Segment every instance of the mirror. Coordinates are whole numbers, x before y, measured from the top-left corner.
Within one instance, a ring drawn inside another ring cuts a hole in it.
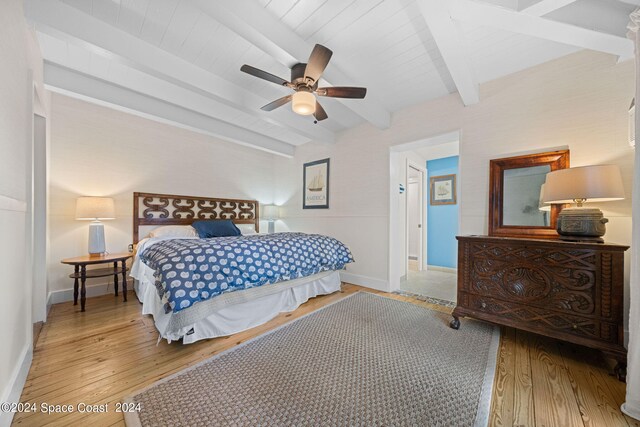
[[[549,165],[536,166],[504,170],[503,175],[503,225],[514,226],[550,226],[550,219],[545,206],[541,202],[541,188],[545,181],[546,174],[552,170]]]
[[[569,167],[569,150],[562,150],[507,158],[491,160],[490,165],[490,195],[489,236],[555,238],[559,237],[555,231],[556,219],[560,206],[555,205],[549,206],[541,203],[541,189],[548,172]]]

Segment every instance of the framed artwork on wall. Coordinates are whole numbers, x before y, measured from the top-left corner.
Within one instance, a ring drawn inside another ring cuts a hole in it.
[[[455,173],[450,175],[435,176],[430,178],[430,205],[456,205],[456,177]]]
[[[329,209],[329,174],[330,158],[319,160],[303,164],[303,209]]]

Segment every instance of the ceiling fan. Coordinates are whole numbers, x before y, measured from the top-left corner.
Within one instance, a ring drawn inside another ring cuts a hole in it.
[[[263,111],[271,111],[291,101],[293,111],[301,115],[313,115],[316,123],[328,118],[327,114],[314,95],[338,98],[354,98],[361,99],[365,97],[367,89],[362,87],[330,87],[318,88],[318,82],[333,53],[331,50],[317,43],[310,55],[308,62],[295,64],[291,69],[291,82],[287,81],[279,77],[246,64],[241,67],[241,71],[262,79],[293,89],[294,93],[278,99],[262,107]]]

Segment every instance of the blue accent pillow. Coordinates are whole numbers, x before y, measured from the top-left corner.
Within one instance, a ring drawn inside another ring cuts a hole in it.
[[[231,236],[240,236],[241,232],[231,220],[200,220],[193,222],[192,225],[196,230],[200,238],[222,237]]]

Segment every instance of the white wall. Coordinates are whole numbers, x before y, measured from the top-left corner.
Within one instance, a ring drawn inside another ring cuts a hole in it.
[[[136,191],[184,195],[255,199],[263,203],[272,203],[274,195],[274,155],[160,123],[60,95],[54,94],[52,98],[50,196],[50,262],[48,270],[53,302],[72,299],[72,281],[68,277],[70,267],[60,264],[60,259],[86,254],[87,248],[88,222],[74,220],[76,198],[81,195],[108,196],[115,198],[117,220],[104,221],[108,252],[125,252],[132,241],[132,193]],[[104,286],[88,287],[88,296],[106,292]],[[97,279],[87,285],[104,284],[104,279]],[[260,227],[266,230],[266,221]]]
[[[333,146],[311,143],[298,148],[294,160],[278,159],[280,170],[290,169],[276,182],[282,191],[278,199],[284,204],[283,215],[288,217],[283,220],[290,228],[303,230],[316,229],[344,240],[351,247],[357,262],[348,269],[389,290],[389,240],[388,225],[390,192],[388,173],[391,146],[423,139],[460,129],[460,185],[461,234],[486,234],[488,218],[488,184],[489,160],[523,152],[567,145],[571,151],[571,166],[601,163],[617,163],[621,168],[628,198],[624,201],[607,203],[600,206],[609,218],[607,241],[630,244],[631,208],[630,204],[633,156],[627,142],[628,117],[627,110],[634,94],[634,66],[632,60],[617,64],[614,56],[586,51],[582,51],[482,85],[479,105],[464,107],[456,94],[405,109],[393,115],[391,128],[381,131],[367,124],[341,133]],[[289,184],[289,180],[301,181],[302,163],[325,157],[331,157],[331,209],[324,211],[302,211],[300,185]],[[330,106],[325,106],[330,116]],[[628,272],[625,276],[628,287]]]
[[[31,172],[32,119],[33,115],[32,103],[35,84],[42,93],[42,59],[33,34],[28,28],[23,15],[22,0],[3,1],[0,17],[0,56],[2,60],[0,71],[0,234],[0,270],[2,274],[2,289],[4,297],[0,299],[0,340],[2,347],[0,354],[0,402],[17,401],[30,364],[32,348],[31,254],[27,247],[27,230],[31,213],[27,211],[30,192],[27,185]],[[0,425],[8,424],[11,419],[11,413],[0,413]]]

